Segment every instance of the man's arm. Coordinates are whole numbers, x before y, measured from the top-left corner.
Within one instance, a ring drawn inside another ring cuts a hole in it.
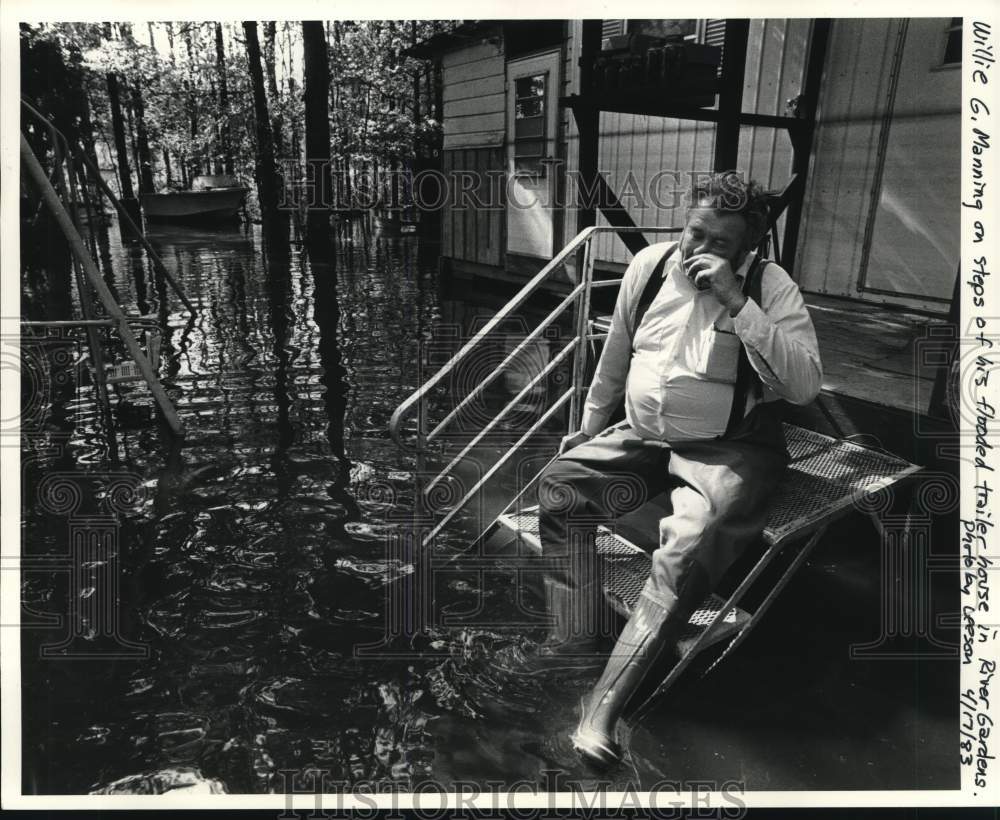
[[[581,428],[582,432],[589,436],[594,436],[605,428],[611,415],[623,396],[631,357],[633,331],[631,323],[639,286],[643,283],[663,252],[662,247],[654,245],[642,250],[634,257],[624,275],[615,306],[610,329],[585,402]]]
[[[753,300],[747,300],[734,318],[734,328],[745,346],[750,362],[765,384],[780,397],[794,404],[807,404],[818,395],[822,382],[822,370],[815,330],[798,287],[781,267],[771,262],[762,273],[762,306],[758,306]]]

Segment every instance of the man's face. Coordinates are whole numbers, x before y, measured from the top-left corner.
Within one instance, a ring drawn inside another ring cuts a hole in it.
[[[710,208],[692,208],[688,213],[687,222],[680,243],[682,262],[694,255],[706,253],[721,257],[729,261],[734,271],[739,267],[748,252],[745,243],[747,224],[744,217],[736,213],[720,213]]]

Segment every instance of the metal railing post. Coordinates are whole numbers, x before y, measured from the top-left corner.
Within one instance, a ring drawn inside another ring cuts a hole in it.
[[[69,140],[43,115],[22,97],[21,104],[27,110],[46,127],[50,130],[54,143],[61,139],[66,148],[66,151],[76,157],[90,173],[100,189],[108,198],[119,213],[119,217],[140,241],[152,260],[157,273],[163,276],[187,309],[193,315],[197,315],[197,311],[173,276],[166,267],[140,227],[135,223],[122,203],[116,196],[104,180],[99,171],[79,147],[70,145]]]
[[[426,511],[426,504],[424,482],[426,475],[426,456],[427,422],[426,403],[427,397],[423,397],[418,404],[417,411],[417,447],[415,459],[416,474],[417,510],[418,514],[423,515]]]
[[[89,324],[85,328],[92,364],[93,378],[99,404],[108,435],[109,451],[113,461],[117,462],[117,450],[110,399],[107,387],[105,359],[97,326]],[[53,149],[54,162],[52,178],[64,201],[68,201],[70,206],[70,219],[79,233],[79,216],[77,212],[76,186],[71,163],[71,155],[61,150],[59,135],[54,126],[50,126],[49,133]],[[81,314],[85,320],[95,319],[89,292],[79,260],[75,254],[71,258],[80,304]],[[67,191],[66,175],[69,179],[69,191]],[[66,176],[64,176],[64,161],[65,165]]]
[[[586,388],[584,382],[589,351],[588,338],[590,305],[593,274],[593,233],[588,238],[582,250],[583,262],[580,269],[582,288],[576,303],[576,335],[581,341],[576,351],[574,359],[572,377],[572,388],[573,392],[570,407],[567,432],[571,434],[577,432],[580,428],[582,417],[583,394]]]
[[[77,184],[80,190],[86,213],[88,232],[88,237],[90,246],[91,254],[95,259],[99,256],[98,244],[95,229],[95,210],[92,206],[92,203],[87,185],[86,175],[83,172],[82,166],[78,162],[74,162],[72,168],[76,173]]]
[[[171,430],[178,436],[183,435],[183,425],[175,409],[128,325],[128,319],[118,304],[87,251],[86,246],[75,227],[25,137],[20,134],[20,152],[23,165],[39,190],[45,202],[67,240],[71,250],[111,318],[116,322],[117,330],[158,404]]]

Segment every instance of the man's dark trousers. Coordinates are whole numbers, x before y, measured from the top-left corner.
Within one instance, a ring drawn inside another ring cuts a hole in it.
[[[671,512],[659,521],[659,547],[653,552],[651,573],[642,593],[673,613],[673,617],[688,616],[740,555],[759,538],[767,519],[769,500],[789,462],[778,423],[763,440],[752,436],[686,442],[673,444],[641,438],[624,420],[558,457],[544,472],[539,484],[540,534],[544,557],[556,559],[547,581],[568,587],[576,593],[579,626],[592,629],[601,622],[596,615],[601,607],[593,529],[639,507],[645,501],[664,491],[668,494]]]

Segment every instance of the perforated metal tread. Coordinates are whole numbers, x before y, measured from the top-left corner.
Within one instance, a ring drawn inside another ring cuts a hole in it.
[[[764,540],[772,545],[792,535],[803,534],[820,522],[831,519],[838,512],[848,509],[864,496],[889,486],[918,471],[919,467],[894,456],[841,439],[836,439],[786,423],[784,431],[791,462],[772,502],[768,521],[764,533]]]
[[[597,529],[596,545],[598,558],[601,562],[606,594],[611,604],[621,613],[627,615],[634,606],[649,575],[651,560],[647,553],[624,538],[611,532],[605,526]],[[541,552],[541,545],[539,537],[537,507],[524,508],[520,513],[500,516],[498,521],[509,529],[515,532],[536,551]]]
[[[845,512],[864,495],[889,486],[918,471],[918,467],[894,456],[844,440],[839,440],[786,423],[784,430],[791,461],[785,476],[773,500],[763,539],[770,545],[815,531],[819,526]],[[651,563],[649,555],[632,543],[604,527],[599,527],[596,540],[597,554],[601,563],[606,597],[614,608],[624,615],[631,612],[649,575]],[[528,507],[517,513],[500,516],[497,522],[517,533],[522,540],[540,553],[537,507]],[[681,643],[690,645],[713,619],[725,602],[717,596],[711,594],[693,616]],[[707,646],[739,631],[750,616],[736,607],[718,626]]]

